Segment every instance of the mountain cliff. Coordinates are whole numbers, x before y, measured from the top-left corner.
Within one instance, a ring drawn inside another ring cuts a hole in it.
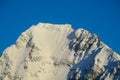
[[[92,34],[86,30],[85,30],[81,28],[77,30],[73,30],[71,25],[67,24],[63,25],[44,23],[40,23],[37,25],[33,25],[32,27],[21,34],[14,45],[11,46],[6,49],[5,50],[0,58],[0,80],[120,80],[120,56],[110,48],[102,42],[96,34]]]

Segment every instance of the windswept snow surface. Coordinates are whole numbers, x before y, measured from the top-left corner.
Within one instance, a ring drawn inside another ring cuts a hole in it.
[[[77,30],[73,30],[71,25],[67,24],[63,25],[54,24],[46,23],[39,23],[38,25],[34,25],[29,29],[22,33],[17,40],[15,44],[7,48],[3,53],[3,54],[0,59],[0,80],[94,80],[120,80],[120,56],[102,42],[100,40],[96,34],[92,34],[88,32],[88,31],[81,28]]]

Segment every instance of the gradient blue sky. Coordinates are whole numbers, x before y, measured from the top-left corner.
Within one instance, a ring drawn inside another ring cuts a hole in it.
[[[29,28],[31,25],[36,24],[40,22],[45,22],[54,23],[61,24],[59,23],[66,24],[64,23],[71,24],[72,24],[74,29],[77,29],[81,27],[85,29],[86,29],[92,33],[96,33],[104,43],[105,43],[109,46],[115,51],[119,53],[120,53],[120,46],[119,48],[120,42],[120,1],[118,0],[0,0],[0,53],[7,47],[15,43],[16,40],[21,33],[22,32]]]

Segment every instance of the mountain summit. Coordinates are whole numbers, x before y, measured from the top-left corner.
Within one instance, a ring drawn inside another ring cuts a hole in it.
[[[81,28],[77,30],[73,30],[70,24],[61,25],[45,23],[39,23],[38,25],[34,25],[29,29],[22,33],[17,40],[15,44],[9,47],[5,50],[0,58],[0,80],[120,80],[120,56],[111,49],[101,41],[97,35],[89,33],[88,31]]]

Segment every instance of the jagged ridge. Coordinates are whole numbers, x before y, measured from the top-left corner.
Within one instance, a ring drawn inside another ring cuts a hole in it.
[[[120,56],[102,42],[100,40],[96,34],[92,34],[88,32],[89,31],[83,29],[73,30],[69,24],[63,25],[58,25],[45,23],[41,23],[35,26],[34,24],[30,29],[29,29],[21,34],[15,44],[6,49],[0,59],[0,79],[3,80],[106,80],[119,80],[120,78]]]

